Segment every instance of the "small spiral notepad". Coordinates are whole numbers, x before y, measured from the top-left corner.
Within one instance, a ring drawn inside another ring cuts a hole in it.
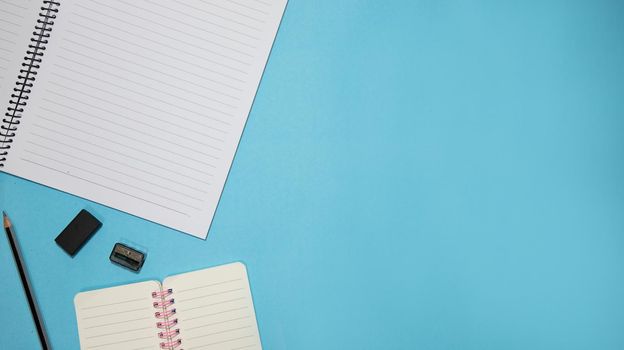
[[[245,266],[239,262],[207,269],[171,276],[165,279],[162,284],[157,281],[150,281],[80,293],[74,299],[80,339],[81,349],[180,349],[257,350],[262,349]]]
[[[286,0],[175,0],[165,1],[143,0],[1,0],[0,5],[0,100],[4,109],[0,132],[0,170],[100,203],[205,239],[222,191],[286,4]]]

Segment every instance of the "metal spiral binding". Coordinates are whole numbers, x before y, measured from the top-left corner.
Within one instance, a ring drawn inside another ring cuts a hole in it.
[[[0,168],[3,167],[9,150],[21,118],[35,80],[35,77],[42,61],[43,51],[46,49],[54,21],[56,19],[60,2],[56,1],[44,0],[40,10],[39,17],[28,46],[25,57],[18,75],[16,85],[13,89],[7,110],[0,126]]]
[[[154,313],[155,317],[161,320],[156,323],[157,328],[163,330],[158,333],[158,338],[165,340],[160,343],[160,349],[175,349],[182,345],[182,341],[179,337],[181,332],[179,328],[174,329],[178,322],[178,319],[173,317],[176,313],[176,309],[170,307],[175,304],[174,298],[169,298],[173,292],[173,289],[166,289],[168,290],[152,292],[152,298],[157,299],[153,303],[153,307],[159,310]]]

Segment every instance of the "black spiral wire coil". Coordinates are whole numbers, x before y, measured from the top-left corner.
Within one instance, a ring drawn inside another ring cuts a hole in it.
[[[23,113],[33,87],[37,71],[40,67],[46,46],[48,44],[54,20],[56,19],[60,3],[59,1],[45,0],[40,8],[39,17],[31,38],[16,81],[6,113],[5,113],[0,126],[0,168],[4,167],[4,163],[14,138]]]

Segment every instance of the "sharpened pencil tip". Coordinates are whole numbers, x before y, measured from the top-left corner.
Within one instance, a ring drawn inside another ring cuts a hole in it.
[[[11,223],[6,212],[3,211],[3,225],[5,229],[11,227]]]

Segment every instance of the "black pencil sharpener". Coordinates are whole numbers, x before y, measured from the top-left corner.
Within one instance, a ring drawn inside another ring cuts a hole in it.
[[[114,246],[109,258],[112,262],[122,266],[135,272],[139,271],[143,265],[145,260],[146,254],[133,248],[121,243],[116,243]]]

